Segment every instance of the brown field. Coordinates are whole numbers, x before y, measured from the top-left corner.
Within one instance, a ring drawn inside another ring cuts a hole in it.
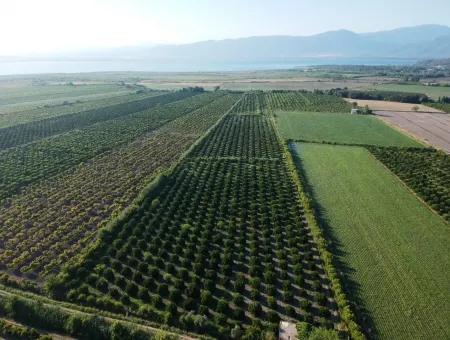
[[[381,119],[387,123],[428,144],[438,149],[444,150],[445,152],[450,153],[450,114],[425,112],[404,112],[400,111],[396,112],[392,111],[376,111],[375,114]]]
[[[357,102],[359,106],[363,107],[367,105],[369,106],[369,108],[375,111],[385,111],[408,112],[412,112],[414,106],[419,106],[419,111],[424,112],[443,112],[437,109],[420,104],[414,104],[404,103],[385,101],[365,100],[361,100],[345,98],[346,101],[351,102]]]
[[[169,90],[197,86],[203,87],[208,90],[210,90],[219,85],[222,89],[233,90],[241,90],[245,91],[250,90],[309,90],[311,91],[315,89],[324,90],[335,88],[342,88],[347,87],[355,89],[367,89],[374,85],[374,79],[357,80],[351,79],[335,80],[324,78],[299,77],[293,78],[269,78],[260,77],[256,78],[249,78],[221,79],[203,79],[188,81],[179,81],[167,79],[158,80],[148,79],[140,81],[139,84],[154,89],[165,89]]]

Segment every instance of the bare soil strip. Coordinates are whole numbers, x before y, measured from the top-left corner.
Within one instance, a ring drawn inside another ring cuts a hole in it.
[[[450,115],[442,113],[421,112],[383,111],[376,111],[375,114],[381,119],[387,123],[393,125],[411,135],[438,149],[444,150],[445,152],[450,153]]]

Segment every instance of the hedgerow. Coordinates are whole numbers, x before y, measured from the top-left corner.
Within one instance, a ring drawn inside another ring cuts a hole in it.
[[[60,307],[49,305],[26,298],[19,297],[14,295],[8,296],[0,295],[0,315],[14,320],[27,325],[14,327],[0,320],[0,334],[32,339],[51,339],[52,337],[40,335],[38,331],[26,326],[43,329],[50,332],[56,332],[82,339],[130,339],[144,340],[156,338],[163,339],[172,339],[175,337],[163,331],[156,332],[147,328],[136,326],[126,322],[114,321],[100,316],[96,316],[91,314],[71,312]]]

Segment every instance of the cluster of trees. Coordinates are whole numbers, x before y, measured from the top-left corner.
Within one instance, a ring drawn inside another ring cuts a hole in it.
[[[444,96],[443,97],[439,97],[438,102],[439,103],[441,103],[450,104],[450,97]]]
[[[51,336],[43,335],[35,329],[28,327],[19,325],[0,319],[0,336],[5,336],[8,340],[9,338],[16,339],[28,339],[33,340],[31,339],[46,340],[51,340],[52,338]]]
[[[103,317],[82,313],[73,313],[59,307],[45,304],[39,301],[19,297],[11,295],[6,297],[0,295],[0,315],[22,323],[30,327],[20,326],[11,327],[0,320],[0,334],[31,339],[47,340],[52,338],[51,337],[39,334],[36,330],[30,329],[29,327],[41,329],[51,332],[56,332],[83,339],[90,339],[107,340],[111,339],[124,340],[128,339],[147,340],[155,338],[160,339],[173,339],[174,337],[162,331],[158,333],[154,333],[149,330],[131,324],[118,321],[111,321]]]
[[[247,135],[248,131],[273,128],[258,115],[256,119],[248,119],[242,116],[226,118],[203,142],[207,146],[213,139],[223,146],[235,140],[239,141],[232,158],[224,159],[220,150],[208,154],[207,159],[199,151],[185,159],[152,195],[148,195],[136,210],[118,223],[101,241],[97,249],[78,265],[68,269],[61,284],[52,288],[56,291],[62,288],[69,300],[105,308],[104,296],[116,303],[111,306],[145,318],[201,333],[225,336],[235,333],[241,333],[248,338],[266,332],[275,335],[280,318],[304,320],[331,328],[334,306],[321,263],[298,204],[288,171],[283,163],[281,151],[269,160],[262,159],[260,154],[253,155],[247,150],[242,158],[239,150],[251,148],[253,144],[270,143],[273,131],[265,131],[264,141],[247,141],[261,138],[260,133]],[[248,129],[235,128],[241,126],[257,125]],[[244,330],[239,328],[243,324],[249,326]]]
[[[94,235],[106,222],[111,216],[130,204],[149,180],[158,172],[168,168],[233,105],[239,96],[211,93],[190,98],[207,97],[208,101],[199,108],[192,110],[198,104],[193,102],[187,109],[183,106],[188,99],[173,104],[188,112],[166,124],[149,137],[124,146],[116,150],[93,159],[90,163],[77,167],[73,172],[59,176],[56,180],[43,183],[8,201],[0,209],[0,221],[3,227],[0,231],[0,236],[4,242],[2,246],[4,251],[0,255],[0,261],[9,268],[29,274],[50,272],[68,260],[91,243]],[[166,113],[170,116],[180,111]]]
[[[396,101],[394,102],[410,103],[417,104],[430,102],[431,100],[427,95],[423,94],[415,93],[411,93],[391,91],[371,91],[353,90],[336,88],[336,89],[327,90],[328,94],[346,98],[369,100]]]
[[[54,137],[38,140],[33,143],[18,146],[0,152],[0,171],[2,175],[0,182],[0,200],[7,197],[16,192],[21,188],[35,182],[52,176],[72,167],[101,153],[132,141],[142,135],[163,125],[169,120],[176,119],[209,103],[213,100],[221,97],[221,94],[206,94],[198,96],[190,96],[183,100],[153,108],[119,118],[97,123],[79,130],[75,130]],[[174,96],[172,100],[178,97]]]
[[[252,91],[250,92],[246,92],[242,100],[233,108],[232,113],[261,113],[265,110],[267,106],[265,93],[262,91]]]
[[[230,157],[253,158],[280,158],[280,147],[275,134],[267,119],[258,115],[241,115],[229,114],[219,126],[215,130],[212,136],[199,145],[194,152],[195,156],[210,157]]]
[[[93,124],[117,118],[141,111],[148,110],[157,105],[162,105],[187,98],[195,94],[195,92],[187,92],[177,91],[179,92],[168,93],[157,95],[150,95],[148,97],[108,106],[104,106],[89,110],[75,113],[56,116],[23,124],[16,125],[6,128],[0,129],[0,150],[31,142],[40,139],[65,132],[75,129],[80,129]]]
[[[1,275],[0,273],[0,284],[2,284],[9,287],[12,287],[40,294],[42,291],[38,284],[36,282],[24,279],[20,279],[20,280],[11,276],[6,273],[2,273]],[[6,269],[6,266],[4,264],[0,264],[0,270]]]
[[[286,111],[300,111],[323,112],[347,112],[351,110],[351,105],[335,95],[331,95],[323,91],[317,90],[313,92],[303,91],[287,91],[277,90],[275,91],[271,91],[266,93],[267,108],[271,111],[281,110]]]
[[[391,147],[387,148],[377,147],[369,147],[369,150],[392,171],[397,175],[421,197],[428,204],[448,221],[450,221],[450,156],[443,152],[437,151],[433,149],[415,148],[401,148]]]

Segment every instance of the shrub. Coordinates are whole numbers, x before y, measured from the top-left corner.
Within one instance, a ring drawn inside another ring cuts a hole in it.
[[[258,316],[260,314],[261,310],[261,306],[259,302],[253,302],[248,305],[248,311],[255,316]]]

